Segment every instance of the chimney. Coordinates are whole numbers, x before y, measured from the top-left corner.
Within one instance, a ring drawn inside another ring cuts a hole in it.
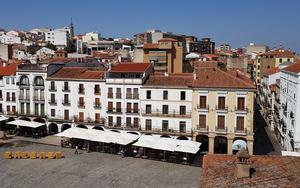
[[[112,66],[110,62],[108,65],[108,71],[111,71]]]
[[[198,79],[197,74],[195,68],[193,71],[193,79],[196,80]]]
[[[242,178],[250,178],[250,172],[251,164],[250,159],[249,161],[250,156],[248,152],[249,151],[244,148],[243,148],[237,153],[236,170],[236,177],[237,179]]]

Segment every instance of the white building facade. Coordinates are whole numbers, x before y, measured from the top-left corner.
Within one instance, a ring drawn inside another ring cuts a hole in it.
[[[91,125],[104,125],[104,121],[106,110],[103,106],[105,99],[105,93],[106,91],[104,77],[105,73],[97,70],[88,70],[87,68],[75,67],[63,67],[55,73],[47,78],[46,85],[46,91],[48,92],[47,99],[46,110],[49,121],[49,129],[54,132],[59,132],[71,126],[75,126],[81,124],[87,125],[88,128]]]
[[[46,33],[45,34],[45,41],[46,41],[56,46],[57,46],[58,49],[61,49],[67,46],[67,42],[68,36],[66,31],[58,30],[53,30],[51,31],[50,31]]]
[[[285,150],[290,151],[296,151],[300,152],[300,94],[300,67],[298,62],[294,64],[285,68],[281,71],[280,78],[281,89],[280,90],[280,98],[282,106],[280,111],[281,121],[282,130],[285,136],[282,144]]]

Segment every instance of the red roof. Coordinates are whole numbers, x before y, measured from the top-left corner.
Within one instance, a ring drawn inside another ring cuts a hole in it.
[[[171,74],[167,76],[163,75],[151,75],[147,81],[146,80],[145,86],[164,86],[169,87],[167,86],[176,87],[186,87],[190,86],[193,79],[193,75],[191,74],[185,73],[183,74]]]
[[[282,48],[277,48],[279,49],[272,50],[267,52],[263,54],[260,55],[271,55],[277,57],[286,57],[286,58],[290,57],[290,58],[295,56],[294,52],[290,51],[291,50],[286,50]]]
[[[160,42],[177,42],[179,41],[173,38],[163,38],[157,41]]]
[[[157,49],[159,47],[157,43],[147,43],[145,44],[144,44],[143,48],[146,49]]]
[[[103,79],[105,74],[105,71],[97,70],[90,70],[86,68],[78,67],[64,67],[54,74],[49,77],[52,78],[56,78],[73,79]]]
[[[110,72],[122,72],[127,73],[125,72],[131,73],[135,72],[138,73],[142,73],[146,71],[151,65],[150,63],[122,63],[120,64],[119,64],[115,66],[113,66]]]
[[[225,72],[217,68],[206,67],[204,68],[200,68],[196,69],[197,78],[194,80],[193,74],[189,73],[177,74],[169,74],[168,76],[162,75],[152,75],[147,81],[144,85],[151,86],[177,86],[181,87],[183,86],[187,87],[200,88],[222,88],[245,89],[254,89],[256,88],[251,79],[244,74],[239,71],[235,71],[235,74]]]
[[[283,69],[285,71],[292,72],[298,74],[300,71],[300,61],[298,61],[293,64]]]
[[[0,65],[0,76],[11,76],[16,74],[17,66],[19,64],[15,63],[11,63],[13,64],[9,64],[5,66],[2,65],[4,64]]]
[[[209,58],[210,59],[217,58],[220,56],[213,54],[203,54],[202,57]]]
[[[223,71],[218,68],[198,68],[200,69],[196,69],[197,73],[197,79],[193,81],[193,83],[192,87],[201,88],[224,88],[245,89],[256,89],[255,85],[253,83],[250,78],[249,78],[239,71],[235,71],[233,72],[231,71],[227,72]]]
[[[257,155],[253,156],[250,156],[251,166],[252,170],[250,178],[236,178],[236,164],[237,160],[236,155],[222,155],[218,154],[212,155],[209,154],[204,156],[203,161],[203,166],[202,170],[200,183],[200,187],[263,187],[267,188],[274,187],[299,187],[300,183],[300,157],[296,157],[270,156],[261,156]]]
[[[274,67],[267,69],[264,73],[264,75],[268,76],[279,72],[280,71],[279,67]]]

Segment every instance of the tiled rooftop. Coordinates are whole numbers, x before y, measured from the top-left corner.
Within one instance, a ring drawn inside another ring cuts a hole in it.
[[[217,88],[240,89],[254,89],[256,88],[252,81],[243,73],[239,71],[235,71],[227,72],[221,70],[215,67],[207,67],[201,68],[196,69],[197,78],[195,80],[193,74],[189,73],[177,74],[169,74],[168,76],[164,75],[151,75],[145,84],[147,86],[176,86],[180,87],[184,86],[186,87],[201,88]]]
[[[226,72],[221,70],[217,68],[201,68],[197,69],[197,79],[193,81],[192,87],[197,88],[221,88],[242,89],[254,89],[256,88],[252,81],[249,78],[239,71],[231,72],[230,71]]]
[[[178,40],[171,38],[163,38],[159,40],[157,41],[159,42],[178,42]]]
[[[145,44],[144,44],[143,48],[146,49],[157,49],[159,47],[157,43],[147,43]]]
[[[76,67],[64,67],[51,76],[49,77],[52,78],[69,79],[103,79],[105,74],[105,72],[100,70],[90,70],[86,68]]]
[[[18,65],[17,63],[11,63],[13,64],[9,64],[5,66],[4,67],[2,63],[0,66],[0,76],[11,76],[16,74],[16,70]]]
[[[293,52],[289,50],[281,49],[283,48],[277,48],[279,49],[272,50],[267,52],[263,54],[260,55],[271,55],[275,57],[285,57],[289,58],[290,56],[290,58],[295,56]]]
[[[151,64],[149,63],[122,63],[120,64],[119,64],[115,66],[113,66],[110,72],[114,72],[114,73],[118,72],[122,73],[121,72],[127,73],[125,72],[130,73],[142,73],[146,71],[147,69],[151,67]]]
[[[279,67],[274,67],[267,69],[264,73],[264,75],[268,76],[279,72],[280,71]]]
[[[245,178],[237,179],[235,175],[236,171],[236,155],[206,155],[203,160],[203,172],[201,178],[200,187],[259,187],[263,188],[278,187],[300,187],[300,157],[293,157],[271,156],[251,156],[250,158],[252,171],[251,178]]]
[[[283,71],[293,72],[294,73],[298,74],[300,71],[300,61],[296,61],[295,63],[283,69]]]

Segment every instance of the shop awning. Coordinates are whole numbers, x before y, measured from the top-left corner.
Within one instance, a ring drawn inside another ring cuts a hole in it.
[[[42,126],[46,124],[44,123],[35,122],[31,121],[19,120],[15,120],[7,123],[9,125],[23,126],[24,127],[37,128]]]
[[[282,156],[287,156],[300,157],[300,153],[298,152],[286,151],[282,151]]]
[[[190,153],[194,154],[198,152],[200,149],[201,144],[202,143],[189,140],[179,140],[175,138],[168,138],[162,137],[159,135],[142,135],[138,140],[137,142],[133,144],[133,146],[149,148],[165,151],[178,152]]]
[[[0,122],[3,121],[8,120],[8,118],[4,116],[1,115],[0,118]]]
[[[56,136],[71,138],[75,138],[80,139],[92,141],[106,143],[111,143],[123,145],[127,145],[133,142],[138,139],[141,135],[135,135],[131,134],[126,131],[122,131],[114,132],[110,130],[105,129],[107,130],[101,131],[103,130],[90,129],[86,129],[75,127],[67,129],[63,132],[56,134]]]

